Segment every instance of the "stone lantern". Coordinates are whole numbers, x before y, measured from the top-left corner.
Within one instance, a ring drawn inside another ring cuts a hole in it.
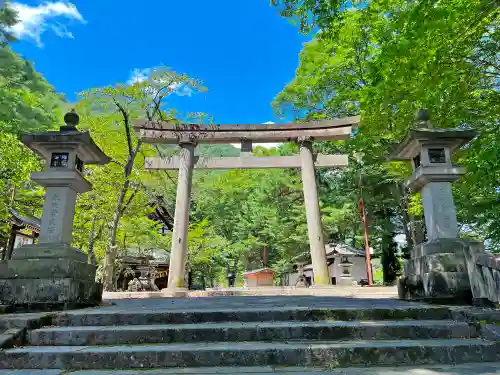
[[[25,145],[45,159],[44,171],[32,173],[31,179],[46,188],[39,240],[37,244],[23,246],[15,249],[11,259],[1,263],[0,295],[2,303],[10,305],[28,305],[32,307],[48,305],[59,305],[63,307],[83,305],[92,305],[99,302],[102,293],[100,285],[95,283],[96,267],[88,263],[86,254],[80,250],[72,247],[72,232],[77,194],[91,190],[92,186],[84,177],[85,164],[107,164],[110,160],[94,142],[88,132],[81,132],[76,129],[79,119],[75,111],[71,111],[64,116],[66,125],[60,127],[59,131],[25,135],[21,139]]]
[[[427,238],[427,242],[417,245],[411,252],[411,259],[405,261],[404,277],[400,281],[400,297],[412,299],[421,298],[458,301],[457,299],[469,300],[470,296],[470,286],[464,254],[464,247],[477,246],[470,241],[460,239],[458,229],[455,206],[452,193],[452,183],[465,173],[465,168],[452,164],[453,151],[475,138],[475,131],[466,129],[437,129],[431,127],[427,110],[420,110],[417,115],[418,128],[410,130],[406,138],[396,147],[391,156],[392,160],[410,160],[414,171],[405,184],[413,193],[420,192],[422,197]]]
[[[353,279],[351,271],[353,266],[353,264],[347,256],[341,256],[339,264],[339,266],[341,269],[341,273],[340,278],[338,282],[339,285],[352,285],[353,283]]]

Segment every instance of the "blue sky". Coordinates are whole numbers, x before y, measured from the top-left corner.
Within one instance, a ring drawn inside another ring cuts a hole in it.
[[[75,93],[85,89],[128,81],[134,72],[162,65],[203,80],[208,89],[207,93],[190,96],[172,96],[169,102],[182,112],[199,111],[211,114],[217,123],[258,123],[281,120],[276,118],[270,104],[275,95],[293,78],[302,44],[309,39],[299,34],[297,28],[279,16],[276,9],[269,6],[269,0],[152,0],[148,1],[114,0],[78,0],[71,3],[60,1],[20,1],[15,4],[23,21],[15,29],[21,40],[13,46],[15,50],[34,62],[35,66],[58,91],[66,94],[69,100],[75,100]]]

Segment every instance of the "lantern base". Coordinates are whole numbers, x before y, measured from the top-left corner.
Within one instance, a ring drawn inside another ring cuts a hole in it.
[[[95,306],[102,302],[102,284],[91,281],[76,280],[69,278],[44,278],[40,279],[0,279],[0,297],[3,304],[8,306],[13,311],[36,311],[65,309]]]
[[[440,239],[416,246],[412,253],[412,259],[405,260],[404,276],[399,279],[398,292],[400,298],[410,300],[424,300],[439,303],[470,303],[472,299],[471,289],[464,252],[464,248],[469,246],[468,241],[457,239]]]
[[[345,275],[341,276],[337,279],[337,284],[335,285],[342,286],[350,286],[357,285],[356,281],[353,279],[352,275],[344,276]]]
[[[21,247],[14,250],[13,259],[0,262],[0,303],[10,306],[16,311],[33,311],[71,308],[98,305],[102,300],[102,285],[95,282],[96,272],[96,266],[87,263],[87,256],[78,249],[63,244],[35,244]]]

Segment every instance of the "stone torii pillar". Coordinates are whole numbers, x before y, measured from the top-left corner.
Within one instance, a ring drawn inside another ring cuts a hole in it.
[[[301,172],[304,196],[304,202],[305,206],[311,257],[312,262],[315,285],[326,285],[330,284],[330,279],[327,262],[319,204],[318,197],[314,161],[312,147],[312,143],[310,138],[305,137],[298,140],[300,150]]]
[[[191,193],[194,162],[194,157],[195,144],[192,142],[183,142],[179,144],[181,148],[179,158],[178,181],[176,195],[176,202],[170,259],[168,282],[168,289],[184,289],[184,281],[185,267],[188,245],[189,207]]]

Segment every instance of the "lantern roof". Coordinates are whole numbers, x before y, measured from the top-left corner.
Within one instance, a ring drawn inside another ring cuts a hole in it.
[[[406,160],[410,160],[419,154],[423,144],[432,144],[437,146],[440,145],[449,148],[451,152],[472,140],[476,135],[476,131],[472,129],[450,128],[418,128],[410,130],[404,140],[395,147],[389,157],[390,160],[397,160],[401,161]]]

